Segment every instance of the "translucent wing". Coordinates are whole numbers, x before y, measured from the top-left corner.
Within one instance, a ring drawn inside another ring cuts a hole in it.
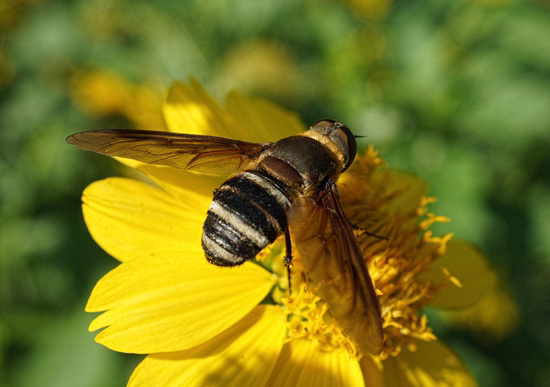
[[[110,156],[129,158],[150,164],[165,165],[187,170],[200,172],[225,174],[244,169],[247,165],[255,160],[269,143],[265,144],[252,143],[210,136],[193,135],[167,132],[139,130],[97,130],[73,134],[67,138],[67,142],[83,149]]]
[[[364,260],[357,241],[340,205],[337,189],[334,182],[329,181],[325,190],[317,190],[312,195],[302,196],[294,201],[289,217],[289,225],[292,239],[303,260],[303,264],[314,287],[319,289],[319,294],[327,303],[329,312],[340,324],[344,333],[352,339],[363,353],[379,354],[382,348],[383,340],[382,323],[378,301]]]

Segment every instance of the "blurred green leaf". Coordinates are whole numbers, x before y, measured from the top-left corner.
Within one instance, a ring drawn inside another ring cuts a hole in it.
[[[49,386],[53,387],[64,386],[86,387],[99,386],[119,386],[124,384],[127,377],[121,357],[109,350],[93,342],[93,333],[87,332],[87,326],[91,318],[82,312],[84,307],[84,303],[78,303],[80,307],[69,313],[63,313],[54,320],[47,322],[31,333],[34,345],[23,361],[12,370],[14,385],[23,387],[28,386]]]

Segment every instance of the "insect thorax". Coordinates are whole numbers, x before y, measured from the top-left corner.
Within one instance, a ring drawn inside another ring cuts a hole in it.
[[[326,146],[317,140],[303,135],[298,135],[282,139],[266,152],[266,156],[261,162],[261,167],[269,174],[282,182],[286,186],[291,187],[302,192],[309,187],[314,186],[319,186],[324,179],[328,176],[332,176],[342,168],[338,168],[338,161],[330,153]]]

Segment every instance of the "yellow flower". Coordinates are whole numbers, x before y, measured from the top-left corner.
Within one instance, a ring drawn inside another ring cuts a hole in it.
[[[324,302],[306,282],[298,254],[292,266],[292,290],[290,294],[284,262],[284,242],[279,240],[261,252],[255,261],[231,268],[221,268],[208,263],[201,248],[202,225],[214,190],[226,177],[199,174],[121,159],[149,176],[156,185],[125,178],[111,178],[91,184],[83,194],[83,213],[91,235],[103,249],[122,263],[102,278],[95,287],[85,310],[102,313],[90,324],[90,331],[104,328],[96,337],[96,341],[116,351],[148,354],[131,376],[129,385],[312,386],[363,386],[406,385],[470,386],[476,383],[454,353],[437,341],[421,308],[428,306],[458,307],[474,304],[491,285],[475,277],[487,269],[480,254],[469,245],[449,242],[451,236],[435,237],[428,231],[431,223],[448,220],[426,211],[433,199],[425,196],[426,187],[421,181],[407,174],[387,169],[373,148],[369,148],[338,181],[343,207],[351,223],[371,232],[388,236],[387,240],[357,230],[357,237],[379,298],[384,330],[384,347],[380,355],[362,354],[331,317]],[[272,141],[306,130],[297,117],[263,100],[245,98],[235,93],[229,94],[224,108],[208,96],[200,86],[193,82],[189,84],[176,83],[168,93],[164,106],[165,119],[169,130],[259,142]]]

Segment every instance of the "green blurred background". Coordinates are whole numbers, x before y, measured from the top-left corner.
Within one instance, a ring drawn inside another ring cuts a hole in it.
[[[140,356],[116,354],[95,343],[86,328],[93,317],[82,309],[95,282],[117,264],[90,239],[81,216],[80,194],[92,181],[125,172],[115,161],[65,145],[65,136],[77,131],[104,128],[137,127],[162,127],[159,108],[163,93],[172,81],[195,78],[220,100],[232,88],[250,95],[267,97],[300,114],[307,124],[328,116],[343,121],[363,138],[360,145],[374,144],[391,167],[409,170],[428,181],[438,201],[430,207],[435,213],[453,218],[451,223],[438,226],[437,233],[455,231],[456,237],[477,243],[501,277],[501,294],[477,315],[461,318],[429,312],[438,335],[460,353],[482,386],[550,386],[550,3],[546,0],[430,0],[426,1],[354,0],[291,1],[199,0],[180,1],[106,0],[86,1],[2,0],[0,8],[0,386],[123,386]]]

